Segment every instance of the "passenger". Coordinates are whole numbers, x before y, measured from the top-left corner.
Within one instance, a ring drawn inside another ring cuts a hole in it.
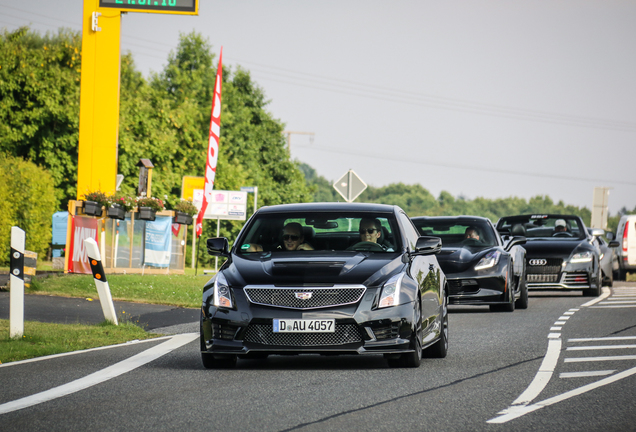
[[[555,223],[555,233],[563,232],[567,232],[567,225],[565,220],[563,219],[557,219]]]
[[[315,250],[310,244],[304,242],[304,237],[303,232],[302,225],[296,222],[293,222],[286,224],[283,230],[283,245],[285,249],[289,251],[300,250]]]
[[[369,242],[378,243],[379,239],[381,235],[381,222],[377,219],[361,219],[359,229],[360,237],[360,241],[365,242]]]

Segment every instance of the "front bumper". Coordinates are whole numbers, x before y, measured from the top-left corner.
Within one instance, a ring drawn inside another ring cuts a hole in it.
[[[556,271],[541,273],[534,273],[530,270],[528,271],[527,278],[528,289],[543,290],[577,290],[595,288],[598,280],[593,272],[591,263],[568,263],[561,266],[560,271]]]
[[[222,310],[211,306],[202,310],[201,327],[201,352],[223,355],[246,355],[260,353],[289,355],[314,353],[323,354],[396,354],[412,352],[410,341],[413,330],[413,303],[375,310],[370,309],[363,299],[359,304],[304,311],[255,305],[246,302],[238,307],[238,310]],[[272,329],[274,318],[279,319],[335,319],[335,333],[274,333]]]
[[[500,262],[495,268],[477,271],[471,270],[464,272],[447,274],[447,279],[449,287],[449,303],[459,305],[463,304],[468,305],[486,305],[508,303],[506,292],[509,288],[506,281],[507,275],[507,266]]]

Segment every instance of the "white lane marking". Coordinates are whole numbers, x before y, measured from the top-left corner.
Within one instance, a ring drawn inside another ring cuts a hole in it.
[[[636,304],[636,300],[630,301],[620,299],[609,299],[600,303],[599,304],[599,305],[618,304]]]
[[[566,321],[571,317],[569,316],[562,316],[557,319],[560,320]]]
[[[612,383],[636,374],[636,367],[622,372],[567,392],[562,394],[531,405],[521,406],[513,406],[506,410],[502,411],[500,416],[487,421],[487,423],[496,423],[501,424],[517,418],[529,413],[579,395],[595,389]]]
[[[550,331],[561,331],[562,329],[562,327],[558,326],[556,327],[552,327],[551,326]]]
[[[636,336],[625,336],[621,337],[609,337],[587,338],[574,338],[568,339],[568,342],[586,342],[605,341],[609,341],[632,340],[636,340]]]
[[[635,305],[616,305],[598,306],[593,306],[590,308],[631,308],[636,307],[636,303]]]
[[[566,323],[566,321],[557,321],[553,324],[558,325],[565,325]]]
[[[199,333],[189,333],[172,336],[169,340],[106,368],[84,377],[60,386],[33,395],[9,402],[0,405],[0,415],[32,406],[74,393],[106,381],[128,372],[146,364],[194,340],[199,337]]]
[[[574,372],[568,372],[560,373],[559,378],[571,378],[586,377],[603,376],[610,375],[616,372],[616,370],[604,370],[600,371],[596,371]]]
[[[628,355],[624,356],[614,356],[592,357],[576,357],[563,359],[565,363],[578,362],[585,362],[604,361],[608,361],[631,360],[636,360],[636,355]]]
[[[78,354],[85,353],[119,347],[125,346],[129,346],[134,344],[158,341],[171,338],[173,336],[165,336],[149,339],[129,341],[124,343],[88,349],[56,354],[29,359],[18,361],[0,364],[0,368],[18,365],[46,360]]]
[[[567,312],[566,312],[562,315],[569,316],[570,316],[574,314],[576,312],[569,311]]]
[[[559,356],[562,344],[561,339],[553,339],[548,341],[548,347],[542,363],[534,379],[528,387],[513,403],[513,405],[526,404],[530,402],[544,389],[551,377],[556,366]]]
[[[566,351],[572,351],[593,350],[600,350],[623,349],[631,349],[636,348],[636,345],[601,345],[597,346],[582,346],[570,347],[566,348]]]
[[[580,306],[583,307],[588,307],[593,305],[605,299],[610,296],[611,293],[610,289],[606,288],[602,288],[602,294],[598,297],[587,302]]]
[[[540,408],[529,409],[529,407],[533,407],[537,404],[530,406],[526,405],[533,400],[545,387],[549,381],[553,373],[560,354],[561,342],[561,333],[548,333],[549,346],[540,369],[528,388],[518,397],[508,409],[504,410],[499,414],[506,414],[491,420],[487,423],[502,423],[508,421],[506,416],[513,415],[508,413],[516,413],[510,419],[518,417]],[[607,288],[602,288],[602,294],[598,297],[580,306],[580,308],[572,308],[567,312],[562,315],[572,315],[581,308],[591,306],[601,301],[610,296],[611,290]],[[545,364],[547,369],[549,364],[553,364],[551,370],[541,370]],[[561,322],[557,321],[554,325],[565,324],[565,321]],[[550,346],[554,349],[558,346],[558,349],[551,351]],[[552,327],[549,331],[553,331]],[[550,345],[553,341],[554,345]]]

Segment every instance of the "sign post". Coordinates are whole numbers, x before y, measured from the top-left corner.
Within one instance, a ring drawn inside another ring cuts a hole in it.
[[[14,225],[11,230],[10,285],[10,338],[22,338],[24,331],[24,264],[25,242],[25,231]]]
[[[118,133],[119,123],[120,68],[120,46],[121,16],[122,12],[135,12],[190,15],[198,15],[199,0],[83,0],[80,100],[77,195],[79,201],[86,192],[99,190],[109,194],[116,191]]]
[[[367,188],[367,184],[351,169],[332,185],[338,193],[344,198],[346,202],[351,203]]]

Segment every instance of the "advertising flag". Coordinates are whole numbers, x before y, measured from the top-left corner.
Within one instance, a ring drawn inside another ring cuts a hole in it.
[[[204,190],[202,206],[197,217],[196,224],[196,236],[199,237],[202,233],[202,222],[208,204],[211,200],[213,190],[218,158],[220,131],[221,99],[222,77],[222,47],[221,47],[218,67],[215,82],[210,124],[208,150],[206,165]]]

